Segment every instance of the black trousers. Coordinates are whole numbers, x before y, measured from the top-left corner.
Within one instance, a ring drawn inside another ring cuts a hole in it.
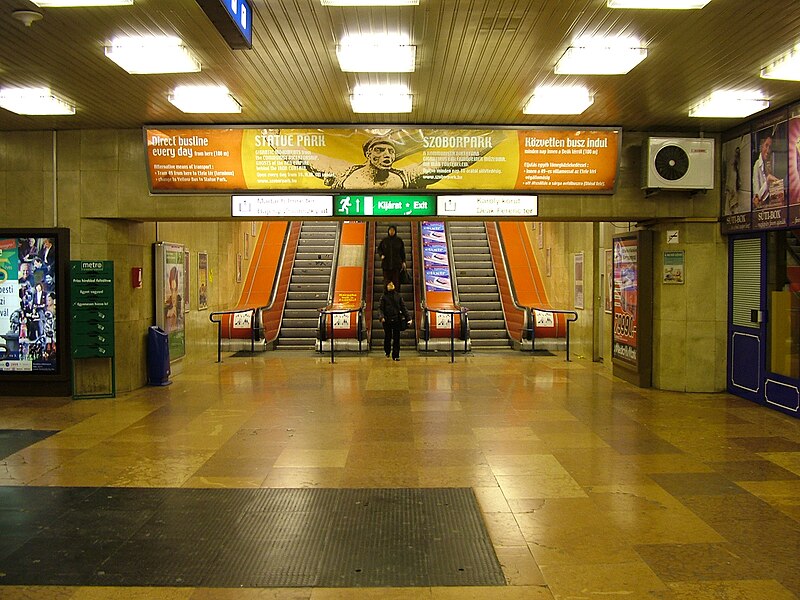
[[[388,355],[391,353],[392,358],[399,358],[400,348],[400,336],[401,332],[400,327],[400,322],[390,323],[386,321],[383,323],[384,333],[384,352]]]

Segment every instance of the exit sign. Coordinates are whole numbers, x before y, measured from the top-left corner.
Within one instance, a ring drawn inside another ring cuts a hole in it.
[[[250,49],[252,45],[252,9],[248,0],[196,0],[200,6],[232,49]]]
[[[434,216],[436,212],[436,202],[434,197],[427,196],[386,195],[374,196],[354,195],[340,196],[335,196],[334,207],[334,216],[354,216]]]

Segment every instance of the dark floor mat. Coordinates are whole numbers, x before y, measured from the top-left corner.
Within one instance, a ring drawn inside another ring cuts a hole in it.
[[[59,431],[41,430],[24,430],[4,429],[0,431],[0,460],[4,459],[13,454],[21,450],[58,432]]]
[[[472,489],[466,488],[404,489],[263,489],[253,490],[82,488],[80,494],[71,493],[72,488],[0,488],[0,528],[13,525],[15,539],[0,550],[0,585],[77,585],[235,587],[346,587],[505,586],[505,579],[489,539]]]

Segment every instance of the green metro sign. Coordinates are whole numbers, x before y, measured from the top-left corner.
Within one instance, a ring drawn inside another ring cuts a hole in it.
[[[374,196],[356,195],[337,195],[334,200],[334,216],[350,217],[355,216],[436,216],[436,201],[434,196],[379,195]]]

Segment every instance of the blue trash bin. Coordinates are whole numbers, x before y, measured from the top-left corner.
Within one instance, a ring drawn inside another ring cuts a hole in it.
[[[164,386],[171,384],[169,379],[170,371],[170,362],[168,338],[168,334],[162,329],[156,326],[151,326],[148,330],[147,357],[147,376],[149,385]]]

